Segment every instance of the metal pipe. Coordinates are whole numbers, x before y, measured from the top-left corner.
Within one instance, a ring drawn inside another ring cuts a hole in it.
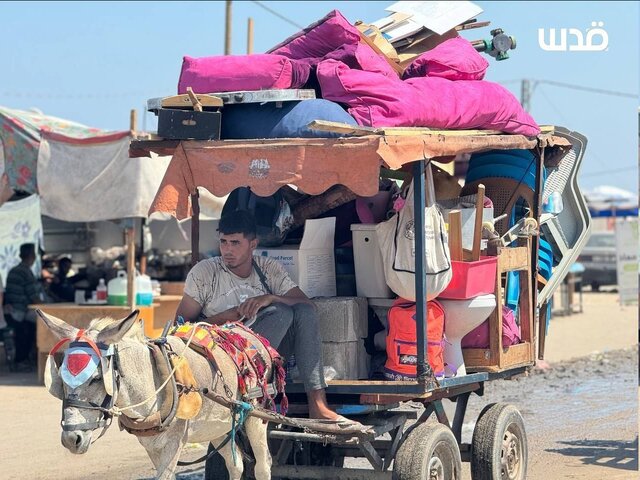
[[[468,402],[471,392],[467,392],[457,397],[456,402],[456,408],[452,426],[451,428],[459,445],[461,442],[461,437],[463,424]]]
[[[420,160],[413,163],[414,213],[415,264],[416,321],[417,361],[417,380],[424,385],[432,372],[427,360],[427,323],[425,271],[425,220],[424,216],[425,210],[425,160]]]
[[[546,333],[546,315],[540,315],[541,309],[537,309],[537,303],[538,291],[537,287],[538,265],[539,239],[541,234],[532,236],[531,247],[531,283],[532,287],[531,298],[531,305],[530,309],[534,318],[533,327],[531,334],[531,341],[534,345],[534,358],[535,356],[535,334],[535,320],[537,317],[539,322],[538,341],[538,359],[543,360],[544,356]],[[543,203],[543,192],[544,186],[543,182],[544,168],[544,157],[545,151],[543,147],[538,147],[535,152],[537,159],[537,164],[536,193],[533,199],[533,214],[539,226],[540,220],[541,207]],[[546,308],[546,304],[542,306]]]
[[[199,199],[199,194],[196,189],[196,193],[191,195],[192,210],[191,225],[191,240],[192,256],[191,260],[192,266],[193,268],[199,260],[199,236],[200,228],[199,216],[200,212]]]

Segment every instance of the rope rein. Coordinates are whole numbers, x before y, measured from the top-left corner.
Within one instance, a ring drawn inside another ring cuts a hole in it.
[[[177,369],[185,359],[184,355],[188,348],[197,330],[194,327],[188,340],[185,344],[179,356],[179,360],[175,364],[167,377],[159,387],[148,397],[144,400],[135,404],[120,408],[114,405],[111,409],[107,410],[108,413],[114,416],[118,416],[123,415],[123,412],[129,410],[139,407],[156,398],[159,393],[163,390],[174,375],[174,374]],[[211,324],[204,322],[199,322],[194,325],[200,325],[207,326]]]

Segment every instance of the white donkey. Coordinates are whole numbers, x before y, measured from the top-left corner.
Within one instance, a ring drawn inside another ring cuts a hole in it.
[[[137,310],[122,320],[95,319],[85,331],[72,327],[62,320],[38,311],[39,315],[47,326],[61,342],[70,341],[63,364],[59,370],[50,356],[45,374],[45,383],[51,394],[63,400],[61,443],[73,453],[82,454],[88,450],[96,430],[108,427],[110,414],[120,412],[132,421],[128,423],[144,422],[162,417],[171,381],[166,388],[159,389],[167,377],[158,370],[137,318]],[[232,428],[232,415],[229,409],[205,398],[199,413],[190,420],[174,418],[162,432],[149,436],[137,436],[157,470],[157,479],[173,479],[181,450],[186,443],[211,442],[215,447],[224,442]],[[239,398],[236,364],[219,348],[215,348],[218,375],[205,358],[188,347],[184,353],[199,387],[206,387],[222,396]],[[270,479],[271,459],[267,442],[267,425],[258,418],[248,417],[243,425],[255,458],[255,476],[257,480]],[[240,479],[243,472],[242,456],[235,443],[227,441],[219,451],[225,461],[231,480]],[[173,351],[180,355],[186,346],[180,338],[169,336],[167,340]]]

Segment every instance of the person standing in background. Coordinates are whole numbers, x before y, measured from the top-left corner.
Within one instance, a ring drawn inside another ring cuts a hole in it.
[[[41,302],[42,298],[40,285],[31,268],[36,260],[36,253],[35,244],[29,243],[20,245],[20,254],[21,262],[9,271],[7,278],[3,301],[6,322],[15,332],[16,354],[15,361],[17,368],[32,367],[30,357],[35,345],[36,317],[34,310],[29,310],[28,305]]]

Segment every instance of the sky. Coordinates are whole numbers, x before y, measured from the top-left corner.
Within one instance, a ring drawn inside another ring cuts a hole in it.
[[[26,110],[34,108],[45,113],[103,129],[126,130],[129,126],[129,113],[132,108],[138,109],[139,126],[154,131],[156,118],[144,111],[147,99],[175,94],[183,55],[206,56],[222,54],[224,49],[224,2],[0,2],[0,21],[3,26],[3,40],[0,44],[0,106]],[[533,87],[530,112],[539,124],[561,125],[586,135],[589,141],[579,180],[584,191],[599,185],[611,185],[638,192],[638,120],[640,9],[637,2],[507,2],[475,1],[485,11],[477,17],[479,21],[492,21],[489,27],[462,32],[468,40],[490,38],[490,29],[499,27],[517,39],[517,48],[511,52],[508,60],[498,62],[491,58],[486,80],[500,82],[519,98],[522,79],[529,79]],[[280,18],[254,2],[234,1],[232,5],[232,54],[246,54],[247,18],[254,19],[254,53],[264,52],[300,29],[294,25],[306,26],[337,8],[351,21],[373,21],[386,15],[385,8],[393,2],[261,2],[284,18]],[[603,22],[609,40],[607,50],[595,52],[546,52],[538,45],[538,28],[575,28],[585,32],[593,22]],[[583,89],[601,90],[614,93],[599,93]],[[571,87],[558,86],[548,82],[567,84]]]

